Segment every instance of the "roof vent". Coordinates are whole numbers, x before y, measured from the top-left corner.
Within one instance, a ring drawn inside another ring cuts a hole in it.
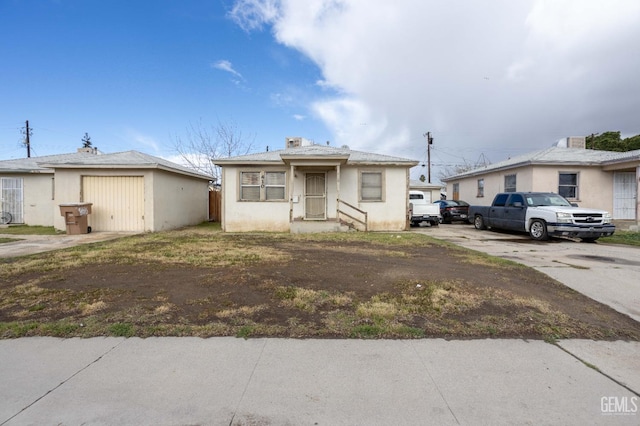
[[[586,138],[583,136],[573,136],[571,137],[563,138],[559,140],[556,144],[557,147],[568,148],[586,149]]]
[[[586,138],[584,137],[577,137],[573,136],[575,137],[569,137],[567,142],[567,146],[570,148],[574,148],[585,149],[586,147]]]
[[[94,147],[84,147],[82,148],[78,148],[77,151],[79,153],[85,153],[97,155],[98,153],[98,149]]]
[[[288,148],[294,148],[304,146],[309,146],[313,145],[313,141],[300,137],[286,137],[285,140],[285,147]]]

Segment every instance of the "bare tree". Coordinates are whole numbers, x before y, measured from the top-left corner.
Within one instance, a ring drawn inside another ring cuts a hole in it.
[[[200,172],[214,177],[214,182],[220,183],[220,169],[212,163],[215,159],[241,155],[249,153],[253,146],[255,136],[245,136],[234,121],[222,122],[218,120],[217,125],[205,126],[200,119],[196,124],[190,123],[184,137],[176,136],[174,142],[174,149],[182,159],[185,165]]]
[[[446,178],[452,176],[472,170],[478,167],[469,163],[465,160],[463,164],[454,165],[452,166],[448,166],[443,169],[439,171],[438,176],[441,180]]]

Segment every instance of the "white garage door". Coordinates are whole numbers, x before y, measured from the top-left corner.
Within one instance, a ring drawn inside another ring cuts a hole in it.
[[[83,201],[93,204],[91,213],[89,217],[89,226],[96,231],[144,231],[144,178],[140,176],[82,176]]]

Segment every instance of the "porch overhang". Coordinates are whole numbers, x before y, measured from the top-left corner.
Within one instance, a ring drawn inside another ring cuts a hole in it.
[[[282,161],[287,165],[297,167],[335,167],[346,164],[349,158],[349,155],[315,156],[311,157],[292,154],[281,154]]]

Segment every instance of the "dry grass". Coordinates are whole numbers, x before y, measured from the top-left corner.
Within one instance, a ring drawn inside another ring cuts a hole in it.
[[[279,234],[225,234],[207,227],[196,227],[183,230],[126,237],[117,240],[10,260],[0,260],[0,283],[31,276],[22,285],[0,285],[0,313],[14,320],[0,323],[0,338],[35,335],[72,336],[116,335],[123,336],[203,336],[234,335],[242,337],[259,336],[380,338],[539,336],[550,340],[563,337],[601,338],[619,337],[615,331],[585,325],[553,307],[552,303],[532,297],[525,297],[490,286],[476,287],[461,279],[431,280],[396,280],[392,290],[360,298],[353,292],[305,288],[268,279],[260,284],[260,290],[268,293],[274,304],[222,303],[214,297],[195,297],[184,302],[188,306],[201,308],[197,321],[188,321],[176,314],[180,309],[166,293],[157,293],[141,304],[132,303],[114,311],[113,299],[124,294],[133,297],[128,291],[103,288],[80,292],[45,287],[43,283],[63,280],[68,271],[100,263],[107,264],[174,266],[215,268],[235,267],[239,274],[254,265],[285,265],[293,257],[289,251],[255,244],[255,238],[284,242],[294,249],[301,243],[309,245],[336,244],[330,249],[349,255],[355,248],[344,243],[358,244],[358,255],[373,258],[407,258],[410,247],[446,246],[454,261],[481,267],[523,271],[523,266],[475,252],[458,248],[417,233],[352,233],[301,235]],[[263,314],[285,309],[291,314],[286,324],[273,324],[262,319]],[[216,285],[216,277],[203,278],[203,285]],[[636,339],[640,336],[629,333],[622,337]]]

